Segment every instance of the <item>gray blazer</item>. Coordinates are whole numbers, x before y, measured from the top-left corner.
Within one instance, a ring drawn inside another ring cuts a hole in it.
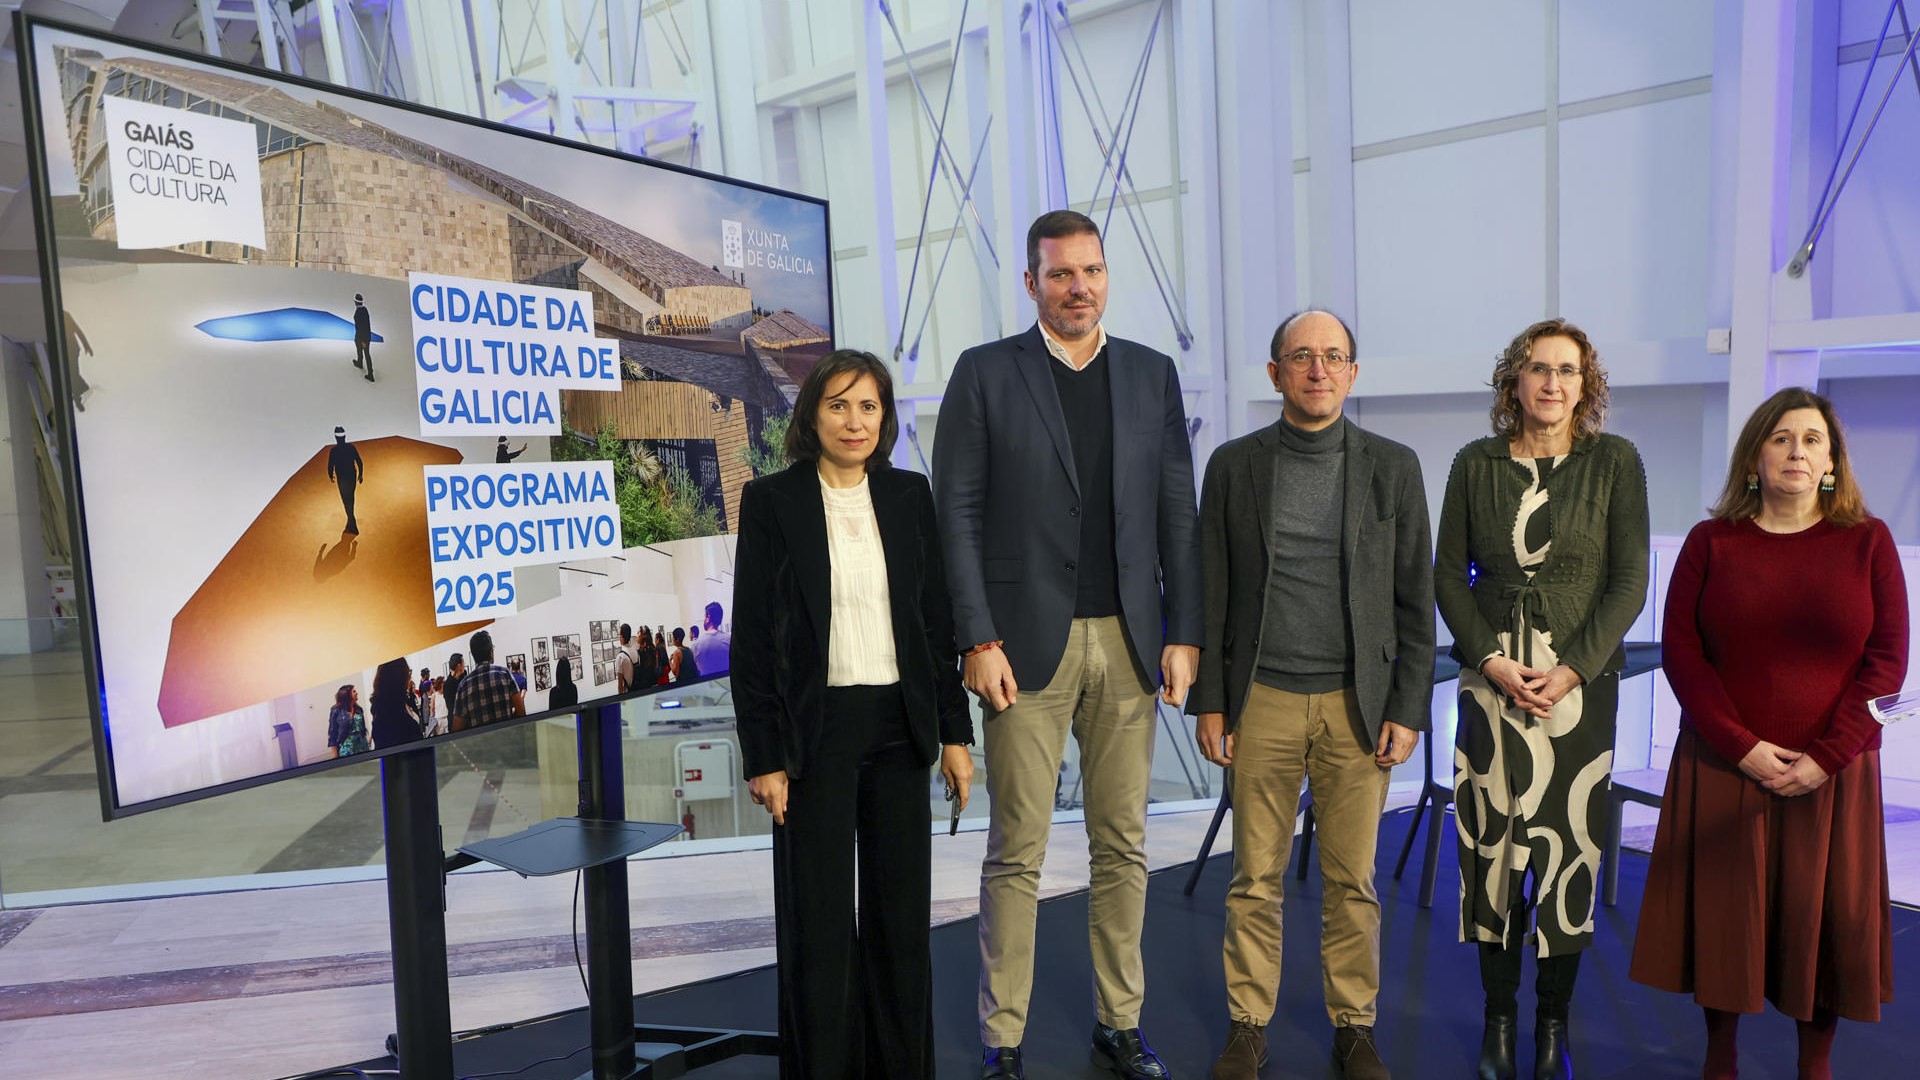
[[[1051,679],[1063,656],[1075,606],[1081,501],[1071,448],[1049,354],[1037,325],[1025,333],[966,350],[953,369],[939,412],[932,476],[959,650],[1001,639],[1019,687],[1038,690]],[[1160,652],[1165,643],[1201,644],[1200,570],[1191,452],[1178,373],[1169,357],[1145,346],[1108,336],[1113,438],[1113,504],[1120,601],[1134,660],[1149,684],[1159,682]]]
[[[1354,688],[1369,735],[1376,741],[1385,720],[1413,730],[1429,730],[1435,632],[1429,520],[1420,465],[1412,449],[1348,424],[1343,533],[1343,564],[1354,660]],[[1188,713],[1224,712],[1229,732],[1236,726],[1250,691],[1264,616],[1271,518],[1266,503],[1280,459],[1277,423],[1219,446],[1207,464],[1202,490],[1201,520],[1205,605],[1205,638],[1196,686],[1187,703]]]

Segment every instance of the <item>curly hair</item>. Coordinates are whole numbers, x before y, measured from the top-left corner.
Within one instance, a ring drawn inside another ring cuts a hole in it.
[[[1493,434],[1510,440],[1521,431],[1522,407],[1518,398],[1517,386],[1523,367],[1530,361],[1532,348],[1542,338],[1558,336],[1574,342],[1580,352],[1582,364],[1581,396],[1572,413],[1574,439],[1588,438],[1601,433],[1609,400],[1607,374],[1598,354],[1585,332],[1564,318],[1553,318],[1534,323],[1515,337],[1497,358],[1490,385],[1496,393],[1490,412]]]

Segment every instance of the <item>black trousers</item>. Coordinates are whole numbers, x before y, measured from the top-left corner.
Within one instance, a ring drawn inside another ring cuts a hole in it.
[[[899,686],[830,687],[825,701],[826,728],[805,776],[791,782],[785,824],[773,829],[781,1055],[782,1080],[912,1080],[933,1077],[929,931],[931,854],[928,772],[912,749]]]

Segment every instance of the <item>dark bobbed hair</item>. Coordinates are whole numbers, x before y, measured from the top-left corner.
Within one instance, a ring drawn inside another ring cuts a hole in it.
[[[1037,275],[1040,262],[1040,242],[1045,239],[1056,239],[1077,235],[1091,235],[1105,245],[1098,226],[1089,216],[1077,211],[1062,209],[1043,213],[1033,221],[1028,231],[1026,245],[1028,272]]]
[[[1518,334],[1498,356],[1490,383],[1495,392],[1490,414],[1493,434],[1510,440],[1521,431],[1522,407],[1518,399],[1517,384],[1523,367],[1531,361],[1531,349],[1540,339],[1557,336],[1571,340],[1578,347],[1582,364],[1581,400],[1576,404],[1572,418],[1573,436],[1576,440],[1596,436],[1602,429],[1610,398],[1607,374],[1597,351],[1583,330],[1563,318],[1551,318],[1534,323]]]
[[[623,644],[630,642],[632,635],[632,629],[630,624],[622,622],[619,627],[619,638]]]
[[[1348,340],[1349,345],[1348,352],[1350,360],[1357,360],[1357,342],[1353,329],[1346,319],[1329,310],[1322,308],[1309,307],[1295,312],[1282,321],[1276,330],[1270,342],[1269,354],[1270,360],[1279,362],[1287,331],[1299,320],[1311,314],[1320,314],[1333,318],[1341,326]]]
[[[1818,492],[1818,504],[1824,519],[1840,527],[1852,527],[1871,517],[1851,466],[1842,427],[1828,398],[1800,387],[1789,387],[1776,392],[1759,406],[1744,425],[1730,457],[1728,474],[1721,496],[1709,512],[1714,519],[1739,521],[1755,517],[1762,508],[1761,491],[1747,489],[1747,475],[1757,473],[1761,447],[1786,413],[1800,409],[1815,409],[1821,414],[1829,434],[1835,490]]]
[[[822,448],[815,424],[818,411],[830,388],[839,389],[858,381],[861,375],[873,376],[882,408],[882,416],[873,451],[866,461],[867,471],[889,466],[891,453],[898,437],[898,421],[891,374],[884,363],[872,353],[851,349],[836,349],[821,359],[802,384],[786,434],[785,453],[790,462],[818,461]]]
[[[555,670],[555,687],[573,685],[570,661],[568,657],[561,657],[557,659]]]

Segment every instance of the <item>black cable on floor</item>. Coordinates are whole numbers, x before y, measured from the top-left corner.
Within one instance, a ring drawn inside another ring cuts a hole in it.
[[[591,993],[585,971],[580,949],[579,911],[580,905],[580,893],[584,870],[576,870],[576,879],[572,912],[572,933],[574,953],[583,991],[589,1003],[591,1003]]]
[[[464,1075],[458,1080],[485,1080],[491,1078],[516,1076],[538,1066],[564,1061],[590,1049],[590,1045],[577,1047],[574,1051],[532,1062],[517,1069]]]

